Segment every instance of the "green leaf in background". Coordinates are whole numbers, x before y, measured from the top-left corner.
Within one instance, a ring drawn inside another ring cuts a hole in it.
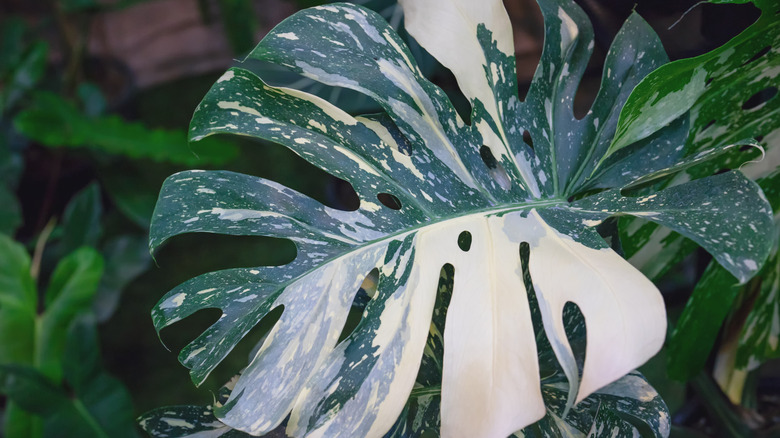
[[[100,187],[97,183],[91,183],[75,195],[67,205],[63,214],[61,234],[58,251],[62,255],[68,254],[82,246],[96,247],[102,231],[100,220],[103,212]]]
[[[224,0],[219,3],[220,14],[225,34],[235,55],[243,55],[254,47],[255,33],[258,27],[258,24],[252,0]]]
[[[57,265],[44,295],[45,311],[39,318],[36,341],[34,363],[41,372],[56,383],[62,378],[62,367],[61,363],[68,328],[76,316],[90,309],[103,271],[103,259],[97,251],[88,247],[82,247],[68,255]]]
[[[612,142],[621,108],[637,82],[668,60],[653,30],[635,13],[626,22],[608,52],[601,89],[589,113],[582,120],[573,117],[573,96],[593,48],[593,31],[584,12],[572,1],[539,1],[546,27],[544,53],[525,102],[518,99],[511,24],[501,1],[403,0],[408,32],[454,74],[473,111],[467,126],[442,90],[426,80],[403,41],[379,15],[359,6],[340,3],[299,11],[272,30],[248,57],[277,64],[328,85],[349,88],[375,99],[384,113],[356,118],[320,98],[294,89],[272,87],[244,67],[231,68],[216,82],[194,114],[190,134],[194,140],[225,132],[277,142],[324,170],[350,183],[361,200],[357,211],[336,210],[269,180],[228,172],[194,170],[173,174],[163,185],[151,224],[150,245],[153,250],[174,235],[197,232],[287,238],[297,245],[297,259],[283,266],[232,269],[200,275],[171,290],[154,308],[151,316],[158,331],[205,308],[221,308],[223,316],[178,354],[199,385],[245,335],[270,312],[282,306],[283,313],[235,383],[228,399],[213,410],[221,423],[256,436],[274,430],[287,419],[286,433],[292,436],[382,436],[393,427],[412,393],[426,355],[432,320],[447,319],[434,344],[442,344],[440,431],[443,436],[507,436],[553,413],[561,417],[585,410],[584,417],[629,432],[633,424],[612,408],[627,400],[582,401],[614,385],[636,388],[635,402],[652,402],[658,398],[636,374],[620,379],[658,352],[667,332],[664,305],[657,288],[604,243],[595,228],[611,215],[629,215],[664,224],[701,245],[743,282],[760,270],[771,248],[761,236],[773,228],[770,208],[757,185],[737,172],[729,172],[630,197],[619,189],[650,176],[680,173],[694,158],[671,154],[688,125],[682,122],[659,128],[614,164],[633,171],[603,184],[609,190],[590,196],[587,187]],[[377,287],[354,330],[339,342],[359,286],[376,271]],[[545,397],[538,351],[558,365],[555,383],[567,381],[553,400]],[[436,309],[442,267],[454,271],[452,298],[443,317]],[[668,432],[668,415],[661,401],[642,420],[655,436]],[[570,341],[563,312],[572,302],[582,315],[583,342]],[[716,158],[725,142],[706,150],[705,158]],[[533,138],[533,150],[522,139],[526,129]],[[647,160],[652,153],[669,155],[669,159]],[[526,243],[530,254],[524,262],[519,251]],[[525,299],[532,284],[534,300]]]
[[[35,94],[34,104],[20,112],[14,120],[15,127],[25,136],[44,145],[52,147],[88,147],[102,152],[135,158],[143,158],[161,162],[189,165],[224,164],[237,156],[237,149],[233,144],[222,141],[215,141],[191,150],[188,145],[185,132],[172,130],[150,129],[137,122],[127,122],[115,115],[95,117],[91,118],[79,111],[75,106],[58,95],[46,92],[39,92]]]
[[[0,38],[7,42],[8,46],[3,47],[3,53],[0,62],[0,116],[5,116],[16,103],[39,82],[43,75],[45,70],[49,52],[48,45],[45,41],[38,41],[31,45],[23,51],[18,50],[22,45],[22,35],[25,27],[14,20],[4,20]],[[16,51],[21,51],[17,57]],[[4,26],[9,23],[8,27]]]
[[[68,390],[58,384],[54,384],[48,377],[33,367],[18,365],[0,365],[0,393],[4,394],[18,406],[33,415],[42,417],[42,427],[32,434],[19,434],[9,433],[7,437],[56,437],[60,436],[89,438],[138,437],[132,416],[133,408],[128,391],[115,379],[104,372],[99,362],[99,352],[94,323],[88,319],[74,321],[67,333],[67,347],[64,352],[65,378],[69,385]],[[15,426],[9,422],[7,426]]]
[[[21,208],[13,192],[3,185],[0,185],[0,203],[3,207],[0,210],[0,234],[13,235],[15,231],[22,223]]]
[[[35,321],[37,316],[38,297],[34,281],[30,274],[30,258],[24,246],[14,241],[9,237],[0,234],[0,253],[4,259],[0,266],[0,364],[17,363],[33,365],[34,345]]]
[[[111,239],[102,246],[101,251],[105,259],[105,269],[100,281],[97,293],[94,300],[93,310],[99,323],[109,319],[117,309],[122,292],[129,283],[150,267],[152,261],[146,242],[146,236],[121,235]]]

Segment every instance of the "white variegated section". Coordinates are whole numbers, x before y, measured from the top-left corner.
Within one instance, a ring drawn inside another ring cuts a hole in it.
[[[381,262],[389,242],[385,241],[352,252],[319,268],[287,286],[272,307],[284,305],[284,312],[236,384],[226,405],[231,407],[219,419],[231,427],[256,435],[267,433],[279,425],[293,407],[293,403],[311,374],[334,347],[343,327],[354,295],[367,273]]]
[[[451,70],[455,76],[461,90],[467,98],[481,101],[496,122],[500,121],[498,105],[485,73],[488,62],[476,36],[478,25],[483,24],[492,32],[500,50],[508,56],[514,56],[513,34],[510,21],[502,2],[498,0],[475,1],[471,0],[399,0],[405,12],[405,25],[410,34],[443,65]]]
[[[570,406],[575,393],[577,403],[602,387],[620,378],[652,357],[662,346],[666,331],[666,322],[664,302],[657,288],[637,270],[609,248],[597,249],[590,248],[557,231],[545,223],[536,211],[532,211],[527,220],[533,219],[535,241],[531,241],[529,267],[548,338],[570,382]],[[565,333],[563,318],[563,308],[568,301],[578,305],[586,321],[587,333],[586,357],[582,378],[577,388],[577,367]]]
[[[503,438],[522,428],[539,420],[546,414],[541,392],[534,332],[524,284],[519,248],[526,220],[518,216],[519,221],[509,220],[508,216],[474,216],[447,222],[449,241],[442,242],[442,251],[453,264],[455,273],[453,295],[448,309],[444,337],[444,361],[442,391],[442,437],[468,437]],[[466,253],[455,245],[456,238],[464,230],[472,234],[472,245]]]
[[[441,239],[451,241],[452,237],[437,229],[432,231],[421,231],[415,237],[415,245],[404,253],[396,254],[389,263],[382,268],[383,275],[400,278],[411,268],[408,278],[387,300],[380,316],[380,323],[371,342],[377,362],[354,396],[314,430],[305,435],[311,412],[321,400],[339,390],[338,383],[328,384],[335,378],[335,374],[343,365],[347,343],[340,344],[327,359],[324,367],[301,395],[289,421],[287,431],[290,436],[313,438],[339,436],[382,437],[394,423],[404,408],[415,382],[430,326],[442,262]],[[366,342],[366,338],[360,337],[349,342]],[[380,289],[383,282],[380,276]]]

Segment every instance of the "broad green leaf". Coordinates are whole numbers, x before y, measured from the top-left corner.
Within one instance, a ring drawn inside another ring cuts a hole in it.
[[[0,235],[0,252],[3,256],[3,263],[0,263],[0,364],[17,363],[31,365],[33,356],[33,339],[38,300],[34,281],[30,274],[30,259],[24,246],[4,235]]]
[[[769,145],[778,133],[780,100],[775,99],[751,108],[747,103],[752,98],[759,98],[761,92],[766,97],[777,91],[777,76],[780,72],[780,23],[776,18],[777,0],[754,1],[762,11],[761,17],[745,31],[721,47],[698,57],[676,61],[663,66],[644,79],[636,88],[620,114],[620,123],[608,153],[612,153],[650,135],[689,111],[692,125],[688,146],[699,150],[751,136],[763,136]]]
[[[285,266],[232,269],[200,275],[169,292],[151,312],[158,331],[204,308],[221,308],[223,316],[180,352],[179,358],[199,385],[251,328],[272,310],[282,306],[283,313],[235,384],[228,399],[213,410],[220,423],[256,436],[274,430],[289,416],[285,432],[292,436],[382,436],[397,424],[418,378],[425,352],[441,348],[441,434],[445,436],[506,436],[546,417],[551,400],[545,403],[537,351],[555,359],[563,382],[560,417],[591,406],[582,400],[620,379],[658,352],[667,328],[663,302],[654,285],[607,246],[595,228],[611,215],[631,215],[660,223],[695,240],[741,280],[759,271],[771,245],[758,237],[773,228],[770,208],[758,187],[737,172],[700,179],[635,197],[621,195],[620,187],[649,175],[676,174],[691,160],[645,160],[650,151],[684,138],[685,122],[669,125],[637,147],[640,153],[623,157],[622,166],[637,170],[620,185],[603,184],[608,190],[588,197],[587,180],[609,147],[623,104],[636,83],[667,60],[656,35],[638,15],[630,16],[609,51],[601,91],[588,116],[578,121],[571,112],[573,95],[593,47],[592,31],[584,13],[571,1],[540,1],[547,28],[543,57],[525,102],[517,98],[512,43],[505,11],[498,0],[479,5],[463,0],[404,2],[411,35],[453,72],[472,106],[471,125],[465,125],[444,93],[424,77],[403,42],[377,14],[356,5],[332,4],[299,12],[278,25],[248,57],[275,63],[326,84],[356,90],[378,101],[385,113],[355,118],[322,99],[293,89],[273,87],[241,66],[228,70],[214,85],[194,114],[190,135],[196,140],[220,133],[235,133],[280,143],[317,166],[350,183],[361,200],[356,211],[335,210],[271,181],[229,172],[188,171],[175,174],[164,183],[152,221],[149,244],[153,250],[174,235],[196,232],[280,237],[296,243],[297,259]],[[359,287],[372,271],[378,272],[377,287],[355,330],[338,342]],[[582,341],[570,342],[563,319],[567,303],[575,303],[582,315]],[[442,267],[452,270],[453,289],[445,315],[437,312]],[[608,411],[591,413],[602,424],[620,426],[618,414]],[[441,334],[428,343],[431,322],[444,318]],[[533,150],[521,140],[525,129],[534,137]],[[394,196],[400,206],[383,202],[382,193]],[[530,250],[525,262],[519,251],[524,243]],[[534,309],[526,292],[533,286]],[[422,23],[442,23],[437,29]]]
[[[27,412],[41,418],[42,425],[38,437],[69,436],[104,438],[112,437],[137,437],[132,416],[132,405],[126,389],[115,379],[104,372],[96,361],[98,353],[94,326],[82,326],[78,322],[68,331],[69,337],[66,359],[66,377],[70,390],[55,384],[41,372],[31,367],[16,365],[0,365],[0,392]],[[18,425],[8,424],[12,433]],[[16,422],[18,417],[9,420]]]
[[[137,122],[127,122],[114,115],[95,117],[89,117],[82,113],[72,104],[56,94],[44,92],[37,92],[32,106],[21,111],[14,119],[14,125],[22,134],[44,145],[52,147],[88,147],[100,151],[135,158],[144,158],[156,161],[190,165],[201,164],[222,164],[234,158],[238,153],[234,145],[221,141],[215,141],[192,150],[188,147],[185,134],[179,131],[156,129],[151,129]]]
[[[56,267],[44,296],[45,310],[38,323],[40,327],[36,330],[35,357],[35,365],[42,373],[55,382],[59,382],[62,377],[62,360],[68,328],[76,316],[90,309],[103,269],[103,259],[93,248],[83,247],[63,258]]]

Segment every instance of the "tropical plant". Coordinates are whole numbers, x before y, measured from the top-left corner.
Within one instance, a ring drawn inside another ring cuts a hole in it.
[[[298,257],[285,266],[232,269],[205,274],[180,285],[162,298],[151,314],[158,331],[204,308],[220,308],[223,316],[180,353],[179,358],[199,385],[253,326],[281,306],[282,315],[259,345],[249,364],[211,410],[192,407],[164,408],[142,417],[142,426],[155,436],[231,436],[267,434],[283,424],[291,436],[419,436],[429,430],[445,436],[503,437],[521,430],[527,436],[580,432],[669,435],[669,413],[653,389],[633,370],[657,352],[666,334],[665,306],[655,286],[607,245],[599,233],[610,216],[627,215],[658,223],[699,244],[742,283],[761,269],[772,243],[760,237],[773,230],[771,208],[758,186],[735,170],[680,183],[674,176],[753,141],[748,140],[687,144],[690,125],[687,102],[666,108],[669,121],[625,112],[624,104],[641,79],[668,61],[656,34],[636,13],[627,20],[607,54],[601,90],[587,115],[577,120],[572,113],[573,96],[594,44],[586,14],[570,0],[539,0],[546,27],[544,52],[525,101],[518,100],[510,22],[500,1],[402,0],[408,32],[454,74],[473,109],[465,121],[440,89],[425,79],[398,35],[375,13],[356,5],[334,4],[303,10],[278,25],[247,57],[278,64],[325,84],[353,89],[378,101],[385,113],[354,117],[320,98],[292,89],[271,87],[241,65],[227,71],[210,90],[193,117],[190,135],[195,141],[217,133],[235,133],[277,142],[353,186],[361,201],[356,211],[335,210],[271,181],[229,172],[188,170],[171,176],[163,185],[151,226],[150,245],[153,250],[175,235],[197,232],[282,237],[296,243]],[[352,305],[364,309],[357,327],[344,329]]]

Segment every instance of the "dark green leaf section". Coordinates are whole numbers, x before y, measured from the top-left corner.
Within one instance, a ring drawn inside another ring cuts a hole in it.
[[[590,23],[582,11],[572,3],[564,2],[560,5],[552,2],[540,2],[545,21],[560,20],[561,31],[559,35],[547,33],[544,51],[527,98],[523,105],[528,105],[524,126],[530,125],[530,130],[538,156],[545,163],[544,146],[545,142],[550,142],[551,159],[558,179],[559,193],[572,194],[582,188],[584,181],[594,172],[597,161],[604,155],[615,132],[620,111],[634,86],[648,74],[669,60],[656,34],[642,18],[633,13],[625,22],[615,38],[605,60],[600,90],[589,112],[579,121],[573,115],[573,98],[593,48],[593,37]],[[641,162],[633,159],[630,164],[621,166],[631,168]],[[648,145],[644,150],[650,150],[656,145]],[[545,126],[545,115],[549,125]]]
[[[769,230],[773,228],[771,208],[758,185],[736,171],[722,174],[672,187],[650,195],[635,197],[623,197],[618,190],[611,190],[583,199],[572,204],[573,208],[592,213],[600,212],[605,217],[611,214],[620,213],[648,219],[665,226],[696,242],[713,255],[716,260],[743,283],[756,273],[769,255],[772,244],[769,240],[752,238],[757,230]]]
[[[91,118],[81,112],[71,103],[56,94],[45,92],[38,92],[35,96],[33,105],[19,113],[14,120],[15,127],[25,136],[49,147],[88,147],[99,151],[136,158],[146,158],[156,161],[190,165],[203,164],[222,164],[236,157],[237,153],[236,147],[229,143],[217,141],[199,147],[194,152],[188,146],[185,132],[156,129],[152,130],[138,123],[126,122],[117,116],[103,116]]]

